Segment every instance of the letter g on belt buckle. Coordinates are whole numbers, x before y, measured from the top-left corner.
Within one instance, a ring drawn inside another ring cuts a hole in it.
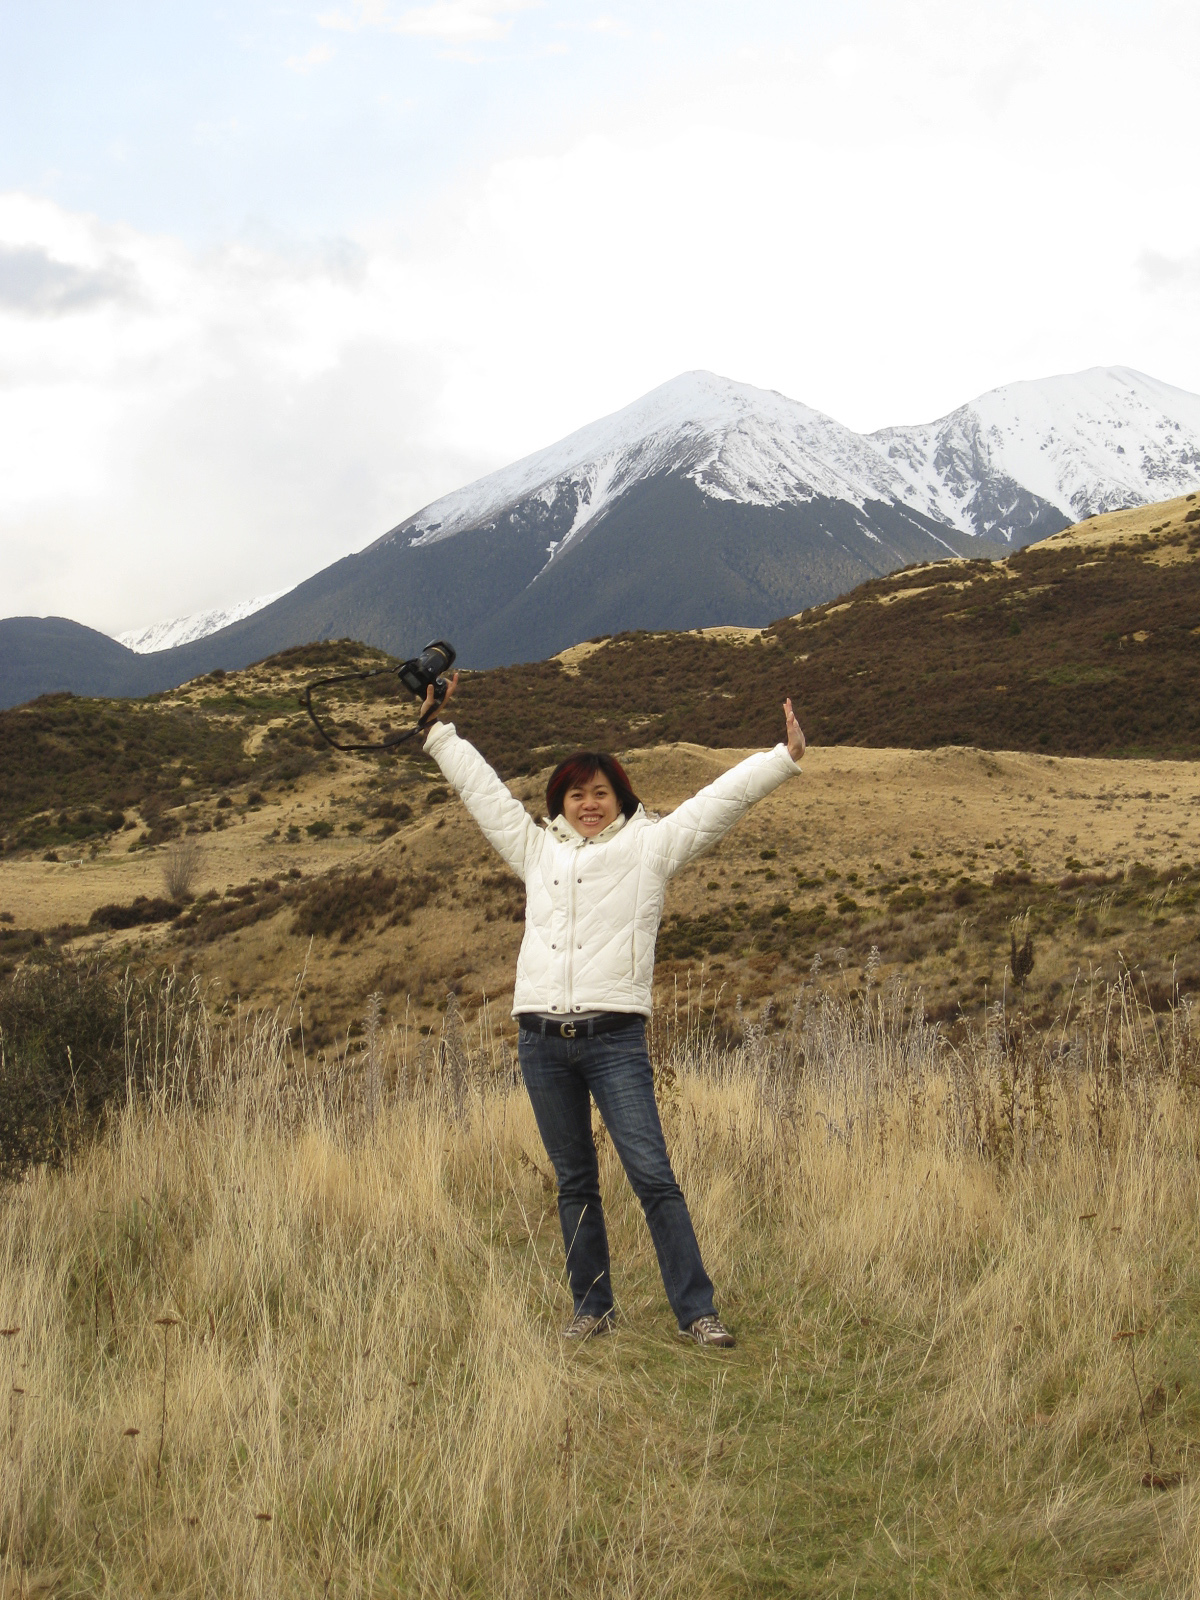
[[[576,1037],[577,1031],[576,1025],[572,1022],[565,1022],[560,1024],[560,1036],[567,1038],[572,1038]]]

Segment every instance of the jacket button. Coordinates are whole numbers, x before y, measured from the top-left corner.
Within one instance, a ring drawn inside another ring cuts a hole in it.
[[[557,886],[559,881],[560,880],[554,879],[556,880],[553,880],[554,885]]]
[[[582,884],[582,879],[581,877],[577,879],[577,883]]]
[[[556,944],[552,943],[551,949],[556,949]]]

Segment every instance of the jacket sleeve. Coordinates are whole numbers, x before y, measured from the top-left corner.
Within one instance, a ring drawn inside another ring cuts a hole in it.
[[[524,880],[544,838],[542,831],[475,748],[457,735],[453,723],[434,723],[423,746],[437,763],[447,780],[457,792],[488,841],[510,867]]]
[[[756,753],[730,769],[648,830],[646,855],[663,877],[667,879],[718,841],[750,807],[801,770],[782,742],[769,751]]]

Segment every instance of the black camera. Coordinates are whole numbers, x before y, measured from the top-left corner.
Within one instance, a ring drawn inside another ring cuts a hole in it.
[[[313,701],[314,691],[352,683],[364,686],[360,692],[370,697],[387,696],[386,685],[366,682],[393,676],[414,696],[422,700],[432,685],[436,707],[444,701],[449,686],[446,676],[456,657],[455,648],[445,640],[435,640],[425,646],[420,655],[393,667],[378,668],[326,678],[307,685],[301,700],[322,739],[333,748],[345,752],[390,750],[424,730],[430,719],[424,716],[412,727],[400,732],[391,732],[387,722],[381,724],[386,733],[382,741],[349,743],[337,737],[324,726]],[[365,732],[355,722],[344,731],[359,734]]]
[[[423,699],[429,686],[434,686],[436,703],[440,704],[446,693],[447,683],[442,674],[448,672],[456,657],[455,648],[445,640],[435,640],[424,647],[419,657],[405,662],[396,671],[400,680],[414,696]]]

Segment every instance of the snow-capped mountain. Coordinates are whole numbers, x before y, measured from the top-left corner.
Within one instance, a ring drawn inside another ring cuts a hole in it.
[[[689,372],[542,450],[453,492],[411,516],[360,553],[283,597],[269,596],[121,635],[121,641],[140,654],[184,645],[239,625],[258,612],[306,638],[348,632],[399,649],[411,648],[411,633],[469,627],[482,663],[553,646],[560,633],[724,621],[762,622],[911,561],[1027,544],[1097,511],[1162,499],[1200,485],[1200,398],[1124,367],[1004,385],[930,423],[858,433],[800,401],[704,372]],[[548,627],[541,613],[553,575],[570,568],[576,615]],[[613,580],[612,550],[626,535],[632,539],[629,593]],[[580,566],[579,554],[601,527],[605,543]],[[466,600],[482,558],[488,573],[473,604]],[[662,568],[649,591],[645,579],[656,561]],[[305,594],[324,597],[311,611]]]
[[[252,615],[279,598],[285,591],[279,590],[226,608],[207,610],[184,617],[158,623],[143,629],[127,631],[116,636],[118,642],[139,655],[166,650],[204,638],[234,623]]]
[[[1003,386],[930,423],[860,435],[801,402],[704,372],[685,373],[609,417],[586,426],[556,444],[438,500],[383,537],[418,546],[440,541],[523,507],[527,515],[568,502],[572,510],[547,556],[561,561],[577,538],[634,486],[656,476],[677,473],[710,497],[756,506],[804,505],[821,496],[863,509],[871,501],[906,506],[960,533],[1024,544],[1092,513],[1169,497],[1200,483],[1200,398],[1126,368],[1096,368],[1083,373]]]
[[[1001,531],[1007,538],[1016,536],[1020,503],[1052,504],[1073,523],[1094,514],[1164,499],[1193,490],[1200,481],[1200,398],[1130,369],[1117,366],[1002,386],[930,424],[884,429],[870,437],[907,482],[906,503],[969,533]]]
[[[453,640],[465,667],[538,660],[595,635],[731,624],[763,626],[910,563],[957,555],[994,556],[1058,531],[1093,512],[1152,502],[1200,488],[1200,398],[1126,368],[1098,369],[995,389],[934,422],[859,434],[799,401],[703,372],[687,373],[557,443],[426,506],[361,551],[334,563],[285,593],[124,635],[129,651],[109,640],[108,678],[66,661],[56,619],[21,619],[19,693],[113,682],[129,693],[175,684],[218,667],[233,668],[312,640],[353,637],[405,656],[434,636]]]
[[[641,481],[666,473],[681,473],[711,497],[762,506],[809,501],[816,493],[861,504],[865,498],[904,499],[908,481],[873,443],[822,413],[782,395],[698,371],[681,375],[615,414],[588,425],[550,447],[442,498],[395,529],[412,545],[427,544],[459,533],[533,496],[550,508],[563,495],[574,497],[575,511],[555,555],[565,554],[567,546],[611,504]]]

